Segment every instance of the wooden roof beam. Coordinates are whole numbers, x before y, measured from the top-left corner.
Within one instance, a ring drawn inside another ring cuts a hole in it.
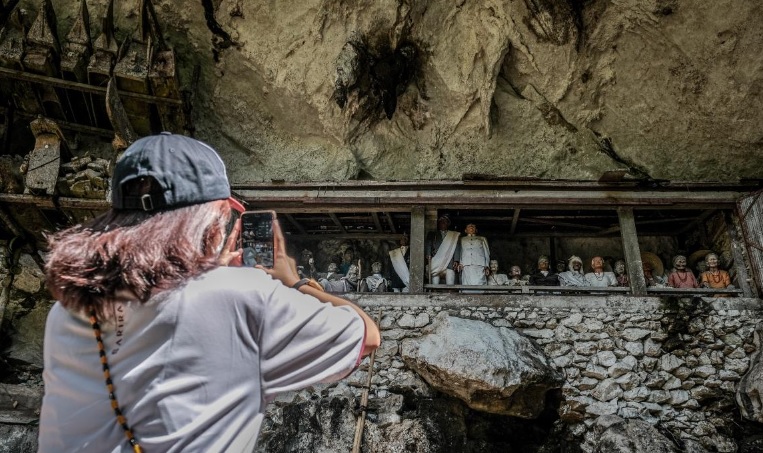
[[[300,223],[290,214],[286,213],[288,214],[284,214],[284,215],[289,222],[296,228],[299,233],[303,235],[307,235],[307,233]]]
[[[376,231],[382,233],[383,229],[380,221],[378,213],[374,212],[371,212]]]
[[[516,208],[513,213],[511,227],[510,231],[510,235],[514,235],[515,234],[518,223],[520,216],[521,210],[520,208]]]
[[[385,212],[385,215],[389,226],[392,232],[393,233],[397,233],[397,232],[392,216],[390,212]]]
[[[346,234],[347,232],[345,228],[335,213],[331,212],[330,214],[329,212],[329,216],[335,224],[339,227],[340,231],[342,234]]]

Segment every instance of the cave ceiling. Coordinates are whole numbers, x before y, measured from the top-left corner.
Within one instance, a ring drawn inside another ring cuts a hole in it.
[[[237,0],[153,1],[166,42],[176,51],[180,84],[192,103],[193,134],[221,151],[234,185],[260,181],[433,180],[466,179],[546,179],[599,180],[606,172],[619,171],[625,179],[685,181],[734,181],[763,177],[763,3],[744,1],[611,0],[399,1],[347,2],[336,0],[308,0],[297,2],[266,2]],[[138,25],[139,0],[114,2],[116,38],[123,41]],[[53,0],[60,36],[77,18],[78,2]],[[98,36],[107,5],[106,0],[88,0],[93,36]],[[39,2],[20,1],[33,12]]]

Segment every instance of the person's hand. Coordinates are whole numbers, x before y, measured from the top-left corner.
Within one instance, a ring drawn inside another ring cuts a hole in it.
[[[256,267],[263,270],[273,278],[279,280],[286,286],[291,287],[300,280],[296,265],[296,261],[286,254],[286,243],[278,220],[274,218],[273,225],[274,243],[275,249],[274,266],[270,269],[264,268],[258,264]]]
[[[237,241],[240,233],[241,225],[241,221],[239,218],[235,223],[217,260],[221,266],[242,266],[242,258],[243,250],[237,248]]]
[[[459,263],[459,264],[456,265],[457,270],[458,272],[462,272],[462,271],[464,267],[463,265]]]
[[[488,267],[484,267],[484,272],[486,276],[489,276],[490,274],[490,268]]]

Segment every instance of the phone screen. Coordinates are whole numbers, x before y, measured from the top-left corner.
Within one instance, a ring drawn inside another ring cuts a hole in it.
[[[273,221],[276,214],[272,211],[265,211],[261,212],[244,212],[241,216],[241,247],[243,250],[242,261],[244,266],[252,267],[258,265],[269,268],[273,266],[274,262],[274,248]]]

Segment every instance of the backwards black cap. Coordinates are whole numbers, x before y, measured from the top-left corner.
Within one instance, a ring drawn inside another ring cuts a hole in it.
[[[208,145],[190,137],[163,132],[158,135],[143,137],[132,144],[117,162],[112,179],[112,208],[122,210],[137,210],[150,211],[167,209],[223,199],[232,196],[224,164],[218,154]],[[123,188],[126,183],[145,177],[151,177],[161,190],[137,196],[131,196],[124,193]]]

